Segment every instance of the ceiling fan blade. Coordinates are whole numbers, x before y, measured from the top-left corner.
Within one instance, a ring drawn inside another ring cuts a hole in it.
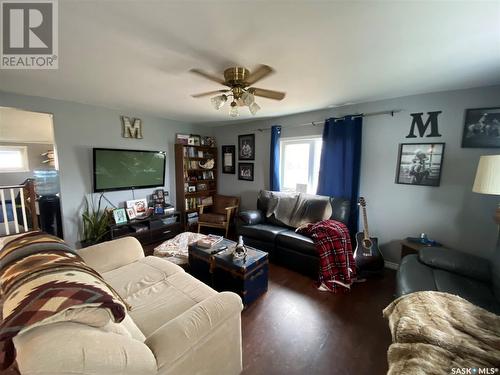
[[[264,65],[259,65],[253,72],[252,71],[246,80],[245,80],[248,85],[251,85],[262,79],[267,76],[273,73],[274,71],[270,66]]]
[[[281,100],[285,98],[286,94],[285,92],[281,92],[272,90],[263,89],[251,87],[249,90],[250,91],[256,96],[258,96],[272,99],[277,100]]]
[[[229,91],[231,90],[213,90],[215,91],[211,91],[197,94],[190,95],[194,98],[196,98],[208,96],[220,93],[224,93]]]
[[[223,85],[228,86],[225,81],[225,80],[221,78],[211,74],[203,71],[199,69],[194,68],[189,70],[191,71],[190,72],[198,75],[203,77],[207,79],[218,83]]]

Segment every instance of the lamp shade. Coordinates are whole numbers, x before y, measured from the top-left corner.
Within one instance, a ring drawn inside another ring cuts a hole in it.
[[[500,155],[492,155],[488,156],[481,156],[479,162],[473,187],[473,192],[485,194],[500,195]]]

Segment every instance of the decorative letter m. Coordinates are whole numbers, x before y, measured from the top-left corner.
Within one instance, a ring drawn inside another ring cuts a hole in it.
[[[130,118],[126,116],[122,116],[123,130],[123,137],[126,138],[132,138],[141,139],[143,138],[142,133],[142,123],[141,119],[135,118],[133,120],[133,125],[131,122]]]
[[[440,137],[441,135],[438,130],[438,115],[443,111],[435,111],[433,112],[428,112],[428,118],[424,125],[422,118],[423,113],[412,113],[411,115],[413,119],[411,125],[409,133],[405,138],[414,138],[418,137],[414,134],[415,130],[415,126],[417,127],[418,131],[420,137],[424,137],[424,135],[430,124],[431,130],[427,137]]]

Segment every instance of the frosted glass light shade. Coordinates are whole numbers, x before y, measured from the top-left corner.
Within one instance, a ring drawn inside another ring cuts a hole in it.
[[[215,109],[218,110],[225,104],[227,100],[227,96],[223,94],[212,98],[211,97],[211,102]]]
[[[249,109],[252,115],[255,115],[260,109],[261,108],[257,103],[253,102],[249,107]]]
[[[239,115],[238,109],[236,105],[232,105],[229,113],[231,117],[238,117]]]
[[[241,96],[241,98],[243,102],[246,106],[250,106],[253,102],[254,104],[254,96],[253,94],[248,92],[244,92]]]
[[[500,155],[492,155],[488,156],[481,156],[479,162],[473,187],[473,192],[485,194],[500,195]]]

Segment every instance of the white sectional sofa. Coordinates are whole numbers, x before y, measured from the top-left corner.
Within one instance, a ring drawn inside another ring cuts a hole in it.
[[[178,374],[182,375],[207,374],[239,374],[242,369],[241,320],[242,303],[240,297],[230,292],[217,292],[188,274],[179,266],[157,257],[145,257],[141,245],[135,238],[127,237],[82,249],[78,252],[90,266],[97,270],[131,307],[129,315],[122,323],[103,323],[99,316],[103,312],[89,312],[89,317],[68,317],[67,321],[44,325],[21,332],[14,340],[19,368],[22,374],[52,375],[61,374]]]

